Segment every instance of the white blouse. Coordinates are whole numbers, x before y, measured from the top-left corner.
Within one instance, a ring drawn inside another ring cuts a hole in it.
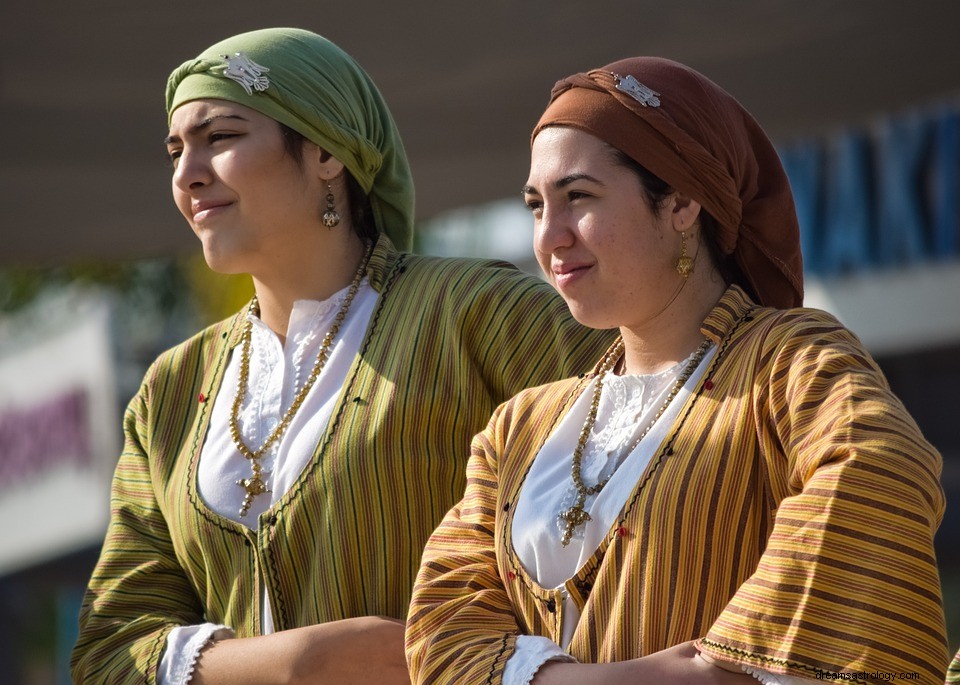
[[[631,493],[716,352],[712,347],[681,389],[635,448],[627,453],[655,417],[690,358],[659,374],[618,376],[609,372],[604,378],[595,424],[585,446],[581,466],[584,482],[588,487],[605,478],[610,479],[600,493],[587,497],[583,506],[592,518],[576,529],[567,547],[560,542],[565,526],[557,516],[575,503],[576,493],[571,476],[572,453],[589,412],[597,379],[592,380],[545,443],[530,468],[517,501],[512,528],[512,545],[525,569],[541,586],[561,590],[564,603],[560,645],[540,636],[518,636],[515,653],[507,660],[503,679],[504,685],[528,685],[543,664],[552,660],[574,662],[574,658],[566,652],[580,617],[579,609],[563,587],[592,556],[617,519]],[[768,685],[799,685],[809,680],[744,668],[746,672]]]
[[[319,375],[282,437],[271,447],[261,460],[269,492],[255,497],[245,517],[238,515],[246,492],[236,481],[251,477],[251,463],[234,446],[228,424],[239,378],[240,360],[239,347],[229,359],[220,391],[214,401],[208,432],[201,451],[198,472],[198,489],[205,505],[218,514],[256,531],[260,516],[285,495],[312,458],[329,421],[353,361],[359,351],[379,296],[364,278]],[[257,317],[248,315],[252,325],[250,364],[247,390],[241,405],[239,422],[244,443],[255,451],[276,426],[311,373],[324,338],[350,288],[345,288],[324,301],[296,300],[290,316],[285,343]],[[185,685],[190,682],[198,655],[216,630],[230,627],[211,623],[177,627],[169,634],[158,672],[158,685]],[[264,592],[264,603],[261,609],[263,634],[273,633],[272,614]]]

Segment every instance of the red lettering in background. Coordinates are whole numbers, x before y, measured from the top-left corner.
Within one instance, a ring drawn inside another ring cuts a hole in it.
[[[60,464],[69,463],[89,467],[92,455],[87,392],[78,389],[58,396],[42,404],[24,409],[8,409],[0,412],[0,491]]]

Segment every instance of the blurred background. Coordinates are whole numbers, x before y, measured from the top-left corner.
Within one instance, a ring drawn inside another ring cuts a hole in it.
[[[67,664],[83,588],[95,561],[108,516],[109,479],[121,445],[121,414],[151,360],[162,350],[240,307],[252,291],[245,279],[216,277],[205,268],[192,234],[171,203],[165,149],[164,83],[170,70],[221,38],[245,30],[278,25],[300,26],[324,34],[357,58],[380,86],[398,121],[417,181],[419,252],[503,257],[533,271],[530,219],[518,196],[527,174],[529,135],[556,79],[628,56],[648,53],[677,59],[703,72],[739,98],[773,137],[789,171],[801,221],[808,286],[806,304],[831,311],[862,338],[923,430],[943,454],[948,510],[937,539],[952,649],[960,643],[960,440],[957,388],[960,384],[960,40],[960,3],[951,0],[905,3],[897,0],[673,2],[548,1],[461,3],[186,1],[147,3],[94,0],[82,2],[6,2],[0,10],[0,121],[5,132],[0,159],[0,517],[5,524],[0,554],[0,681],[31,685],[68,683]]]

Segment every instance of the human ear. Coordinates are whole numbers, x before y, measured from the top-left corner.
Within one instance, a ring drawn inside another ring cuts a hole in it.
[[[693,199],[679,192],[674,192],[668,201],[667,207],[672,226],[675,231],[681,233],[688,232],[697,222],[701,209],[700,203]]]
[[[303,158],[309,161],[312,170],[318,178],[325,182],[329,181],[338,176],[344,171],[344,164],[329,152],[309,141],[304,141],[305,146]]]

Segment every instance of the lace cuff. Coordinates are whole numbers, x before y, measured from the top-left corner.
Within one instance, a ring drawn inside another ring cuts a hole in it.
[[[166,647],[158,668],[157,679],[158,685],[187,685],[192,678],[195,665],[200,653],[217,631],[222,630],[232,631],[227,626],[210,623],[190,626],[181,626],[173,629],[167,637]]]
[[[556,644],[546,637],[520,635],[517,639],[514,653],[507,660],[502,679],[503,685],[528,685],[542,665],[549,661],[560,661],[575,663],[576,659],[567,653]]]

